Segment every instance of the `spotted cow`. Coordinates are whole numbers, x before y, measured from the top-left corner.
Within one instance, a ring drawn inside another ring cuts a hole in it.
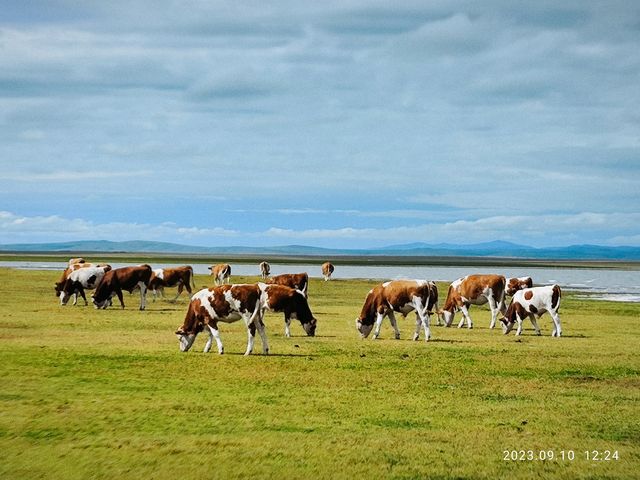
[[[112,269],[110,265],[94,264],[86,262],[82,259],[71,259],[69,265],[62,273],[60,280],[56,282],[54,288],[56,297],[60,298],[67,280],[70,275],[74,272],[81,269],[95,267],[105,267],[109,270]],[[73,304],[75,305],[77,302],[77,294],[73,292],[74,299]],[[72,263],[71,264],[72,260],[83,260]]]
[[[301,291],[284,285],[270,284],[259,284],[265,293],[264,303],[265,309],[275,312],[283,312],[285,323],[285,336],[290,338],[290,324],[292,319],[299,320],[303,328],[308,336],[314,336],[317,323],[309,307],[306,295]]]
[[[456,311],[461,310],[463,317],[458,325],[458,329],[463,326],[466,318],[468,328],[470,329],[474,326],[467,308],[471,305],[482,305],[488,302],[491,310],[491,319],[490,328],[494,328],[498,313],[505,311],[504,301],[505,287],[506,280],[504,276],[498,275],[469,275],[451,282],[443,308],[439,312],[443,317],[446,327],[451,326],[455,316]]]
[[[112,269],[109,265],[101,266],[90,266],[72,271],[67,278],[61,288],[59,295],[61,305],[66,305],[71,297],[74,297],[73,305],[77,304],[77,295],[80,294],[87,306],[88,304],[85,294],[85,290],[94,290],[106,273]]]
[[[511,302],[504,316],[501,320],[504,334],[510,333],[515,323],[519,324],[515,335],[521,335],[522,329],[522,323],[525,318],[529,317],[533,325],[537,335],[541,334],[535,318],[540,318],[544,313],[548,312],[552,319],[554,326],[551,336],[560,337],[562,333],[560,318],[558,313],[561,301],[561,289],[556,283],[555,285],[528,288],[518,291],[514,294]]]

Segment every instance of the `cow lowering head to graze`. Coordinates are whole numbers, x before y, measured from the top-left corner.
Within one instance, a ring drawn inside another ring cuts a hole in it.
[[[70,273],[61,289],[59,296],[61,305],[67,304],[71,296],[74,296],[73,306],[77,304],[77,295],[80,294],[87,306],[88,304],[84,290],[91,290],[95,289],[105,275],[112,268],[108,265],[104,266],[89,266],[85,268],[78,269]]]
[[[285,336],[290,338],[290,324],[292,319],[298,319],[308,336],[314,336],[316,328],[317,322],[311,311],[306,297],[302,291],[283,285],[259,283],[265,294],[264,303],[266,309],[275,312],[284,312],[285,326]]]
[[[218,264],[207,268],[212,271],[211,272],[214,281],[214,285],[221,285],[229,282],[230,277],[231,273],[231,268],[229,264]]]
[[[421,325],[424,329],[426,342],[430,337],[430,315],[437,301],[437,290],[435,283],[424,280],[394,280],[379,285],[370,290],[366,297],[360,315],[356,319],[356,328],[363,338],[368,337],[375,324],[374,340],[379,337],[381,324],[385,316],[388,316],[395,333],[395,338],[399,340],[400,336],[395,317],[394,312],[398,312],[405,316],[413,310],[416,315],[416,329],[412,340],[419,340]],[[433,295],[435,291],[435,300]]]
[[[547,311],[552,319],[554,326],[551,336],[560,337],[562,333],[560,318],[558,313],[561,301],[561,290],[559,286],[555,285],[528,288],[518,291],[513,295],[512,300],[503,318],[500,319],[505,334],[509,333],[515,324],[519,324],[515,335],[521,335],[522,329],[522,323],[525,318],[529,317],[533,325],[537,335],[541,334],[535,318],[540,318]]]
[[[507,279],[505,294],[509,296],[513,296],[517,291],[527,288],[533,288],[533,282],[531,277],[514,277]]]
[[[473,328],[473,324],[468,311],[469,305],[482,305],[488,302],[491,312],[491,319],[490,328],[494,328],[498,313],[505,311],[504,301],[505,285],[506,281],[504,276],[498,275],[470,275],[458,279],[450,284],[445,302],[442,309],[439,313],[443,316],[444,322],[447,327],[451,326],[455,316],[456,311],[461,310],[463,317],[458,326],[460,329],[464,324],[466,318],[469,329]]]
[[[145,309],[146,292],[151,278],[152,270],[149,265],[141,265],[139,266],[119,268],[106,272],[102,280],[98,285],[95,292],[92,296],[95,307],[104,309],[110,305],[111,299],[116,294],[123,309],[125,308],[122,291],[125,290],[131,293],[136,287],[140,288],[140,311]]]
[[[308,274],[304,272],[303,273],[291,274],[284,274],[273,276],[267,280],[266,284],[271,284],[282,285],[299,290],[306,296],[308,296],[307,292],[308,288]]]
[[[152,291],[153,295],[153,301],[155,301],[158,290],[163,298],[164,296],[164,287],[178,287],[178,291],[176,296],[170,301],[175,301],[180,295],[185,288],[190,296],[192,292],[191,286],[195,287],[193,269],[191,266],[181,266],[183,267],[153,269],[148,289]]]
[[[108,272],[112,267],[108,265],[101,265],[99,264],[95,265],[90,263],[84,262],[74,263],[69,265],[63,272],[59,281],[55,283],[55,293],[57,298],[60,298],[62,292],[68,278],[71,273],[80,269],[88,268],[93,267],[106,267]],[[75,305],[77,302],[77,294],[73,293],[74,299],[73,304]],[[76,258],[71,260],[77,260]]]
[[[270,273],[270,266],[268,262],[264,261],[259,264],[262,280],[267,279]]]
[[[334,265],[329,262],[324,262],[326,263],[323,263],[321,268],[324,279],[326,281],[330,280],[331,276],[334,271]]]
[[[224,348],[220,338],[218,326],[219,322],[231,323],[242,319],[247,327],[248,335],[248,341],[245,355],[249,355],[253,349],[256,329],[260,333],[264,354],[269,354],[269,349],[262,316],[264,309],[264,293],[260,286],[255,284],[240,284],[216,286],[198,291],[192,297],[182,326],[175,332],[180,344],[180,350],[186,352],[191,348],[199,332],[204,331],[209,332],[209,338],[204,348],[204,352],[209,352],[215,338],[219,354],[224,354]]]

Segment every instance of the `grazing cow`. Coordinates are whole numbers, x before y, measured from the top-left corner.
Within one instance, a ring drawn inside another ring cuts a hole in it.
[[[79,260],[83,260],[83,262],[70,264],[63,272],[61,277],[59,281],[55,283],[55,291],[56,297],[60,298],[65,285],[68,278],[74,271],[81,269],[93,267],[107,267],[109,271],[112,266],[106,265],[95,264],[84,262],[83,258]],[[73,293],[74,299],[73,304],[75,305],[77,302],[77,294]],[[70,259],[73,260],[77,260],[79,259]]]
[[[527,288],[533,288],[533,282],[531,277],[515,277],[513,278],[508,278],[506,286],[505,294],[509,296],[513,296],[517,291]]]
[[[221,285],[227,283],[229,283],[229,279],[231,274],[231,268],[229,264],[217,264],[207,268],[210,270],[214,280],[214,285]]]
[[[215,338],[219,354],[224,354],[224,348],[220,338],[218,326],[219,322],[231,323],[242,319],[247,327],[248,335],[248,341],[245,355],[249,355],[253,349],[256,329],[260,333],[264,354],[269,354],[269,349],[262,316],[264,310],[263,299],[263,291],[259,285],[253,284],[239,284],[217,286],[200,290],[192,296],[183,325],[175,332],[180,344],[180,350],[186,352],[191,348],[199,331],[208,330],[209,338],[204,348],[204,352],[209,352]]]
[[[146,292],[152,275],[152,268],[148,265],[142,265],[133,267],[123,267],[108,271],[96,288],[96,290],[92,297],[95,308],[100,308],[104,309],[110,305],[111,298],[116,294],[124,310],[125,307],[122,292],[124,290],[131,292],[138,287],[140,288],[140,311],[145,309]]]
[[[270,266],[268,262],[264,261],[260,263],[260,270],[262,279],[267,279],[270,273]]]
[[[308,281],[308,273],[298,273],[296,274],[283,274],[274,276],[267,280],[266,284],[273,284],[282,285],[299,290],[307,297]]]
[[[311,311],[306,297],[302,291],[283,285],[269,284],[264,284],[260,283],[261,288],[265,292],[264,305],[266,309],[275,312],[284,312],[285,326],[285,336],[290,338],[290,327],[291,319],[298,319],[308,336],[314,336],[316,328],[317,322]]]
[[[326,281],[330,280],[331,276],[334,271],[334,266],[330,262],[326,262],[322,264],[322,274],[324,278],[325,282]]]
[[[453,321],[456,311],[461,310],[463,317],[458,326],[460,329],[464,324],[466,318],[469,330],[474,326],[468,312],[469,305],[482,305],[488,302],[491,310],[491,319],[490,328],[494,328],[498,312],[505,312],[504,299],[505,285],[506,281],[504,276],[498,275],[469,275],[463,278],[460,278],[450,284],[446,300],[440,313],[444,317],[445,326],[450,327]]]
[[[373,288],[367,295],[359,317],[356,320],[356,328],[363,338],[367,337],[375,325],[374,340],[379,337],[381,324],[385,316],[388,316],[395,333],[395,338],[399,340],[400,336],[395,317],[394,312],[398,312],[405,316],[413,310],[416,314],[416,329],[412,340],[419,340],[421,325],[424,329],[426,342],[430,337],[430,313],[437,301],[437,289],[435,283],[424,280],[396,280],[383,283]]]
[[[91,290],[95,289],[105,275],[112,268],[108,265],[104,266],[89,266],[85,268],[78,269],[70,273],[61,289],[59,296],[61,305],[66,305],[73,294],[74,298],[73,305],[77,304],[77,294],[80,294],[87,306],[88,304],[84,290],[86,289]]]
[[[177,295],[171,300],[175,302],[185,287],[190,296],[192,294],[191,285],[195,286],[192,266],[182,266],[184,267],[154,269],[148,287],[153,293],[153,301],[155,301],[158,289],[162,297],[164,297],[164,288],[177,286],[178,290]]]
[[[561,301],[561,289],[556,283],[555,285],[528,288],[518,291],[514,294],[511,302],[504,316],[504,318],[500,319],[505,334],[509,333],[517,321],[518,327],[515,335],[521,335],[522,329],[522,323],[525,318],[529,317],[533,325],[537,335],[541,334],[535,318],[539,318],[547,311],[552,318],[554,325],[552,336],[556,337],[560,337],[562,333],[560,318],[558,312]]]

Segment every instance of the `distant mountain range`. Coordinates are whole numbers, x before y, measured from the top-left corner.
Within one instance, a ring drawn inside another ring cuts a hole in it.
[[[574,245],[563,247],[537,248],[503,241],[496,241],[464,245],[443,243],[438,244],[412,243],[369,249],[335,249],[296,245],[268,247],[247,247],[243,246],[221,247],[210,247],[194,246],[163,242],[145,241],[140,240],[119,242],[98,240],[54,243],[14,244],[0,244],[0,252],[52,252],[94,252],[155,253],[231,255],[263,255],[356,256],[443,256],[470,257],[489,257],[573,260],[640,260],[640,247],[623,246],[613,247],[594,245]]]

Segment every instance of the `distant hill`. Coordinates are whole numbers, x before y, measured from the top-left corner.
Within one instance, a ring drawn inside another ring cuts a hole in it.
[[[14,244],[0,245],[0,252],[92,252],[214,254],[294,255],[327,256],[356,255],[379,256],[454,256],[544,259],[575,260],[640,260],[640,247],[621,246],[615,247],[592,245],[575,245],[564,247],[538,248],[501,241],[496,241],[472,244],[428,244],[420,242],[396,245],[372,249],[335,249],[298,245],[292,245],[268,247],[250,247],[242,246],[220,247],[209,247],[185,245],[165,242],[145,241],[139,240],[119,242],[97,240],[54,243]]]

